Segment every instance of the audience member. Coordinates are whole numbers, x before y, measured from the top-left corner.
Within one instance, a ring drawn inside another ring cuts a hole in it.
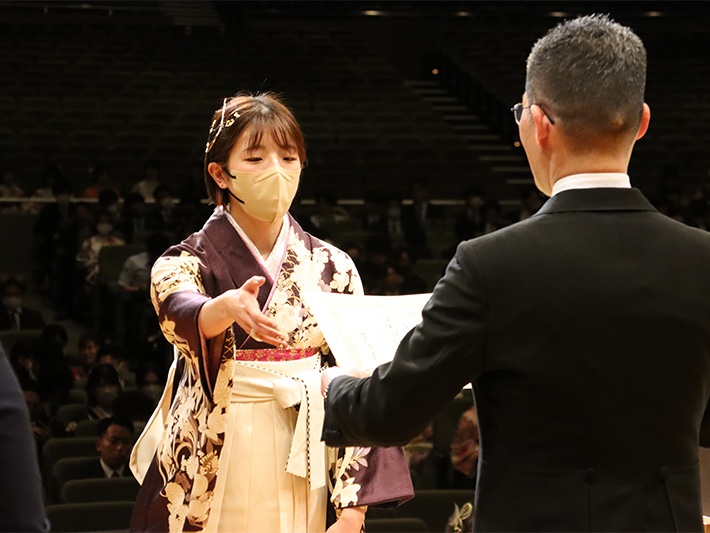
[[[452,438],[450,459],[454,472],[453,480],[451,488],[475,488],[475,482],[480,446],[478,427],[478,421],[475,404],[461,414],[457,427]]]
[[[151,231],[174,232],[178,222],[177,217],[177,210],[174,196],[172,191],[167,185],[159,185],[155,190],[153,194],[155,201],[155,205],[147,212],[147,230]]]
[[[21,386],[23,387],[28,384],[37,383],[37,378],[36,374],[37,368],[37,358],[39,341],[32,339],[19,339],[12,348],[10,358],[11,366]]]
[[[98,213],[104,212],[108,213],[115,228],[122,226],[123,212],[123,207],[120,196],[116,190],[112,188],[104,188],[98,194],[96,210]]]
[[[87,380],[87,399],[89,408],[88,415],[88,419],[102,419],[110,417],[113,413],[114,403],[123,389],[119,379],[119,375],[116,369],[110,364],[101,363],[92,369]]]
[[[131,191],[138,193],[147,201],[152,201],[155,199],[154,195],[155,189],[162,184],[160,165],[158,161],[154,160],[149,160],[144,163],[143,172],[143,177],[133,185]]]
[[[116,229],[123,237],[127,243],[141,242],[147,231],[147,207],[144,198],[140,193],[133,191],[128,194],[124,201],[124,205],[123,216]]]
[[[317,230],[319,235],[326,238],[332,238],[332,235],[323,234],[324,230],[327,233],[333,226],[343,222],[349,220],[349,215],[346,210],[339,206],[335,193],[331,190],[321,190],[315,194],[315,203],[313,211],[310,217],[310,221]]]
[[[462,211],[455,216],[454,227],[454,231],[456,243],[471,239],[483,233],[483,219],[481,208],[487,200],[481,188],[476,185],[469,185],[464,192],[464,205]]]
[[[433,224],[440,223],[444,218],[444,212],[443,207],[432,203],[430,197],[429,185],[423,179],[415,179],[410,181],[409,188],[412,203],[403,207],[403,217],[410,219],[425,230],[431,228]]]
[[[25,295],[25,283],[16,277],[11,277],[2,282],[2,309],[0,312],[0,330],[16,330],[39,329],[45,326],[45,322],[41,312],[25,305],[24,299]]]
[[[77,254],[76,259],[85,282],[88,286],[87,289],[90,293],[90,287],[96,284],[99,272],[99,253],[104,246],[112,246],[126,244],[123,239],[114,233],[114,225],[111,216],[108,212],[102,212],[97,216],[95,228],[96,233],[85,239],[82,244],[81,248]]]
[[[90,169],[90,185],[85,188],[81,196],[86,199],[98,199],[101,192],[106,189],[113,189],[120,197],[120,192],[117,186],[114,184],[112,175],[108,168],[102,165],[97,165]]]
[[[503,216],[502,209],[500,205],[497,201],[488,199],[481,208],[482,220],[481,235],[489,234],[510,224],[508,222]]]
[[[9,169],[2,170],[2,175],[0,183],[0,198],[4,198],[8,199],[13,198],[20,198],[26,195],[24,191],[18,184],[18,181],[16,173]],[[0,205],[0,212],[6,213],[17,212],[21,211],[24,204],[20,204],[13,202],[2,202]]]
[[[81,334],[78,341],[79,364],[72,367],[73,375],[75,380],[87,380],[92,369],[98,364],[97,358],[99,347],[99,342],[96,336],[91,332],[88,331]]]
[[[67,227],[73,214],[70,202],[73,192],[73,185],[69,180],[57,179],[52,182],[52,194],[55,201],[42,204],[38,211],[38,215],[33,227],[35,250],[35,254],[37,258],[36,271],[36,281],[39,286],[50,280],[57,247],[61,245],[60,236],[63,229]]]
[[[513,222],[521,221],[526,219],[535,214],[542,206],[544,202],[544,198],[541,194],[535,187],[527,189],[521,193],[520,202],[520,206],[514,218]]]
[[[134,441],[134,428],[131,420],[120,417],[108,417],[98,421],[97,428],[96,449],[99,455],[96,461],[87,463],[84,471],[78,473],[78,479],[134,477],[128,466],[128,462]]]
[[[358,266],[359,271],[363,284],[364,290],[366,294],[372,294],[377,293],[383,282],[387,274],[387,268],[391,251],[387,237],[383,235],[373,234],[367,238],[364,247],[364,257],[362,262]]]
[[[131,421],[134,427],[136,434],[142,433],[155,408],[156,404],[142,391],[137,389],[127,389],[122,392],[114,402],[114,417],[120,417]]]
[[[67,333],[63,326],[56,324],[49,324],[43,330],[38,349],[36,369],[37,381],[47,402],[50,414],[54,414],[57,408],[67,402],[69,393],[74,384],[73,374],[64,354],[64,349],[67,343]]]
[[[413,205],[403,205],[402,197],[399,193],[393,192],[387,196],[387,217],[386,221],[387,231],[391,247],[407,246],[420,258],[431,257],[431,252],[427,244],[427,238],[425,227],[421,222],[418,213]]]
[[[150,300],[149,288],[151,267],[156,260],[171,244],[170,240],[166,234],[161,232],[154,232],[149,234],[146,240],[146,250],[127,258],[118,277],[118,286],[121,292],[121,309],[123,316],[124,331],[122,333],[122,342],[129,350],[140,349],[147,340],[148,336],[159,330],[158,322]]]
[[[375,190],[368,190],[363,197],[363,206],[359,213],[358,218],[363,229],[371,233],[378,233],[387,234],[387,201],[385,196],[381,191]]]
[[[157,364],[153,362],[147,362],[140,365],[136,372],[136,385],[141,392],[153,403],[154,408],[157,404],[163,392],[165,385],[165,374]]]
[[[41,457],[42,449],[45,442],[51,438],[50,418],[46,410],[40,387],[34,382],[21,383],[21,386],[29,414],[32,432],[37,448],[38,456]]]

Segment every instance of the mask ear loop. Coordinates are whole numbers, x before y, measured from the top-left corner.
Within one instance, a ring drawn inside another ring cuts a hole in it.
[[[229,195],[230,195],[236,200],[240,203],[244,205],[245,203],[243,200],[238,197],[231,191],[229,187],[226,188],[226,189]],[[222,167],[222,169],[226,175],[230,177],[232,179],[236,181],[237,177],[231,174],[226,168]]]

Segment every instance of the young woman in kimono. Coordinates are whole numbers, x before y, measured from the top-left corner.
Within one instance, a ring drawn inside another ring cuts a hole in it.
[[[326,448],[320,439],[324,406],[320,390],[319,370],[336,362],[301,295],[309,290],[362,294],[361,280],[351,259],[341,250],[306,233],[288,213],[305,163],[304,139],[294,116],[275,95],[267,93],[255,96],[240,95],[227,99],[214,115],[205,154],[205,183],[216,210],[201,230],[165,252],[152,268],[151,295],[164,335],[175,347],[175,362],[163,399],[134,449],[131,468],[142,484],[133,516],[132,531],[305,532],[360,532],[369,505],[396,505],[414,496],[402,448]]]

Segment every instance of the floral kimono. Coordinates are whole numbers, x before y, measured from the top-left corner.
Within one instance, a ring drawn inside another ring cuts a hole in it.
[[[260,469],[270,460],[270,441],[288,439],[286,456],[276,459],[277,475],[299,481],[301,495],[285,505],[295,513],[292,526],[278,525],[281,531],[324,531],[329,487],[330,495],[329,523],[347,506],[396,505],[414,496],[407,464],[402,448],[326,448],[320,440],[323,407],[318,369],[335,362],[312,315],[302,300],[302,293],[309,290],[362,294],[361,283],[353,262],[345,253],[303,231],[289,214],[282,233],[283,255],[276,280],[238,232],[234,220],[219,207],[201,230],[167,251],[153,266],[151,294],[164,335],[175,347],[175,358],[163,399],[134,448],[130,466],[142,484],[133,516],[132,531],[244,531],[259,528],[260,520],[247,525],[227,517],[244,515],[239,507],[229,511],[226,506],[235,501],[255,501],[262,497],[254,490],[238,497],[242,475],[255,479],[253,487],[261,486]],[[236,324],[210,341],[201,336],[197,321],[201,305],[210,298],[237,288],[255,274],[266,277],[257,298],[263,310],[288,337],[288,349],[280,350],[251,338]],[[264,499],[291,499],[281,479]],[[256,424],[264,415],[254,414],[266,404],[281,421]],[[241,448],[242,441],[260,437],[260,428],[274,435]],[[276,400],[258,395],[274,395]]]

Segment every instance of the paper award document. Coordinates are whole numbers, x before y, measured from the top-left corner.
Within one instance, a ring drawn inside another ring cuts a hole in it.
[[[391,296],[358,296],[335,293],[308,291],[301,296],[311,310],[331,350],[340,366],[353,368],[369,373],[380,364],[391,361],[400,342],[404,335],[422,320],[421,312],[431,293],[422,294]]]

